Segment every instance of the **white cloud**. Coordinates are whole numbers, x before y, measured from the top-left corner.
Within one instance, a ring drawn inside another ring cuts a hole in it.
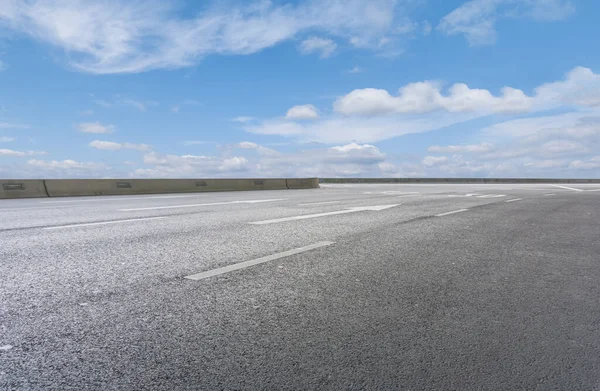
[[[432,29],[432,26],[430,22],[429,21],[425,21],[422,23],[422,27],[423,35],[427,36],[431,33]]]
[[[363,69],[358,66],[354,66],[352,69],[348,70],[348,73],[353,74],[362,73],[363,71]]]
[[[29,125],[14,123],[12,123],[0,122],[0,129],[24,129],[29,128]]]
[[[112,103],[105,100],[99,99],[95,100],[94,99],[94,103],[105,108],[109,108],[112,107],[113,104]]]
[[[133,176],[154,177],[204,177],[208,176],[221,177],[225,177],[239,174],[251,169],[246,158],[240,156],[220,157],[189,155],[167,155],[154,152],[150,152],[144,155],[144,164],[148,165],[153,167],[139,169],[133,172]]]
[[[192,140],[188,140],[190,141],[185,141],[184,140],[183,145],[187,146],[198,145],[212,144],[213,142],[208,141]]]
[[[37,155],[43,155],[47,154],[47,152],[39,151],[18,151],[7,149],[0,149],[0,156],[4,156],[21,157]]]
[[[430,146],[428,149],[429,152],[438,153],[465,153],[463,152],[472,153],[478,153],[489,152],[494,150],[494,146],[492,144],[484,142],[484,143],[468,145],[461,145],[439,146]]]
[[[441,164],[446,162],[449,160],[448,157],[444,156],[437,157],[435,156],[427,156],[422,160],[422,164],[429,167]]]
[[[326,58],[330,56],[337,49],[337,44],[333,40],[316,37],[311,37],[301,42],[299,49],[302,54],[311,54],[316,52],[319,53],[321,58]]]
[[[131,99],[125,99],[124,101],[123,99],[123,104],[134,107],[140,111],[144,112],[147,111],[147,107],[145,103],[143,102]]]
[[[248,160],[243,157],[230,157],[232,158],[227,158],[223,160],[222,164],[219,166],[219,170],[225,172],[234,172],[243,171],[247,170]]]
[[[503,117],[489,117],[497,121],[509,118],[511,114],[530,114],[558,108],[580,111],[564,114],[556,124],[553,118],[534,119],[526,118],[491,126],[481,131],[486,134],[496,133],[484,141],[493,143],[514,133],[526,132],[539,127],[542,120],[549,127],[564,128],[575,123],[578,118],[600,116],[595,104],[600,98],[600,85],[595,88],[599,76],[586,68],[579,67],[568,73],[563,81],[543,84],[530,96],[515,88],[504,87],[498,96],[485,89],[473,89],[461,83],[455,84],[445,94],[437,83],[431,82],[411,83],[401,88],[397,96],[390,95],[387,91],[370,88],[352,91],[334,101],[332,114],[322,116],[309,122],[298,121],[291,118],[273,118],[246,124],[243,129],[251,133],[292,137],[302,141],[315,141],[327,143],[345,143],[352,142],[371,143],[411,133],[419,133],[439,129],[497,113]]]
[[[180,106],[176,105],[174,106],[172,106],[170,110],[173,113],[178,113],[180,110]]]
[[[581,170],[583,170],[600,169],[600,156],[597,156],[585,161],[579,160],[572,161],[569,165],[569,168]]]
[[[234,148],[245,149],[252,149],[257,151],[259,155],[264,156],[278,156],[281,154],[280,153],[272,149],[265,147],[253,142],[249,142],[245,141],[237,144],[233,145]]]
[[[140,151],[147,151],[151,149],[150,145],[144,144],[120,143],[105,141],[94,140],[88,144],[92,147],[103,150],[115,150],[128,149],[132,149]]]
[[[0,136],[0,142],[10,142],[15,140],[15,138],[4,136]]]
[[[237,116],[239,117],[232,118],[231,121],[236,122],[243,123],[247,123],[252,121],[256,118],[249,116]]]
[[[392,113],[426,113],[441,110],[452,112],[482,111],[493,113],[513,113],[527,111],[532,107],[532,98],[527,96],[520,90],[508,87],[504,87],[500,96],[494,96],[486,89],[471,89],[466,84],[460,83],[454,84],[447,95],[442,94],[441,87],[438,83],[426,81],[408,84],[400,89],[398,96],[392,96],[386,90],[369,88],[355,90],[337,99],[334,104],[334,109],[338,112],[345,115],[376,115]]]
[[[120,0],[97,2],[54,0],[34,0],[26,2],[18,0],[4,0],[0,8],[0,22],[3,26],[64,50],[69,56],[64,58],[72,68],[91,73],[116,73],[139,72],[152,69],[185,67],[196,64],[204,56],[212,54],[251,54],[294,38],[300,34],[316,32],[348,40],[361,36],[361,46],[375,47],[381,38],[393,33],[394,21],[399,18],[401,9],[394,0],[375,0],[367,2],[360,0],[311,0],[298,4],[278,4],[267,1],[246,2],[229,7],[207,5],[197,16],[183,19],[174,2],[136,2]]]
[[[285,118],[295,120],[304,120],[317,119],[319,116],[318,112],[315,106],[308,104],[302,105],[295,106],[289,109],[286,114]]]
[[[88,123],[82,123],[78,124],[78,130],[85,133],[104,134],[108,134],[114,132],[116,126],[112,125],[103,125],[99,122],[92,122]]]
[[[371,143],[388,139],[407,134],[425,132],[473,119],[480,116],[472,113],[456,113],[451,115],[447,114],[438,114],[425,117],[377,116],[373,117],[359,117],[331,116],[318,120],[301,123],[277,118],[246,126],[245,130],[251,133],[292,137],[304,142],[315,141],[325,143],[346,143],[350,142]]]
[[[497,36],[495,24],[498,19],[508,17],[523,17],[530,18],[540,21],[554,21],[566,19],[576,10],[569,0],[469,0],[443,18],[437,28],[448,35],[454,35],[463,34],[471,46],[493,44]]]
[[[19,177],[27,177],[65,178],[99,178],[104,177],[111,173],[110,166],[101,163],[91,162],[79,162],[74,160],[68,159],[60,161],[54,160],[50,161],[33,159],[28,161],[26,166],[20,167],[21,172]]]

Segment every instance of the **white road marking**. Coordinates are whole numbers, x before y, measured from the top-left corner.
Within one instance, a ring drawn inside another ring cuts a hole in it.
[[[546,193],[548,194],[544,194],[544,196],[553,196],[557,194],[554,193]]]
[[[208,271],[195,274],[184,277],[184,278],[192,280],[200,280],[234,271],[256,265],[308,251],[318,248],[328,246],[334,244],[334,242],[324,241],[310,245],[263,257],[215,269]]]
[[[517,198],[515,199],[511,199],[504,202],[507,203],[518,201],[523,200],[523,198]]]
[[[201,194],[195,194],[193,195],[184,195],[162,196],[136,197],[124,197],[104,196],[100,198],[69,200],[45,201],[38,202],[44,204],[67,203],[90,202],[118,201],[138,200],[157,199],[185,198],[193,197],[197,197]]]
[[[141,221],[161,219],[167,218],[167,216],[160,216],[158,217],[153,217],[133,219],[117,220],[101,222],[91,223],[72,224],[68,225],[48,227],[42,228],[44,230],[53,230],[58,229],[78,227],[89,226],[103,225],[112,224]]]
[[[599,189],[585,190],[591,192],[595,192],[600,191],[600,187]]]
[[[404,194],[409,195],[415,194],[419,194],[419,192],[414,192],[396,191],[382,191],[378,192],[363,192],[363,194],[380,194],[389,195]]]
[[[447,196],[451,197],[468,197],[477,196],[481,196],[481,194],[479,193],[467,193],[469,194],[461,195],[455,195],[453,194]]]
[[[551,186],[564,189],[580,192],[581,192],[585,190],[569,187],[560,185],[556,185],[552,184]]]
[[[505,197],[506,195],[501,194],[495,195],[497,194],[493,194],[489,195],[482,195],[477,197],[480,198],[496,198]]]
[[[314,206],[318,205],[335,204],[341,202],[339,201],[328,201],[324,202],[306,203],[298,204],[298,206]]]
[[[464,212],[470,210],[468,209],[461,209],[457,210],[449,212],[438,214],[435,215],[436,217],[440,217],[450,215],[452,214]]]
[[[231,205],[234,204],[250,204],[270,202],[281,201],[285,199],[266,199],[264,200],[247,200],[222,202],[210,203],[193,204],[175,205],[167,206],[149,207],[139,208],[119,209],[119,211],[127,212],[132,211],[158,210],[167,209],[184,208],[206,206]]]
[[[366,211],[379,211],[390,208],[400,205],[401,204],[395,204],[391,205],[384,205],[376,206],[358,207],[348,208],[344,210],[338,211],[329,212],[313,214],[301,215],[262,221],[250,222],[250,224],[257,225],[261,225],[277,223],[300,220],[329,216],[336,215]]]

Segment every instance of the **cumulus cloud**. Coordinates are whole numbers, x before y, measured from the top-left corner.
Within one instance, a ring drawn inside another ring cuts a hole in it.
[[[316,37],[311,37],[301,42],[299,49],[302,54],[306,54],[319,53],[321,58],[326,58],[330,56],[337,48],[337,44],[333,40],[329,39],[322,38]]]
[[[174,2],[138,2],[119,0],[95,2],[56,0],[33,0],[25,2],[18,0],[4,0],[0,6],[0,25],[64,50],[69,54],[65,59],[72,68],[91,73],[116,73],[139,72],[151,69],[193,66],[204,56],[212,54],[225,54],[244,55],[254,53],[294,38],[300,34],[316,31],[350,41],[361,36],[361,45],[375,47],[381,38],[394,33],[393,26],[402,9],[392,0],[375,0],[367,2],[360,0],[339,1],[335,0],[311,0],[297,4],[280,4],[262,1],[245,2],[229,7],[209,6],[194,17],[183,19]]]
[[[286,114],[285,118],[295,120],[302,120],[317,119],[319,116],[318,112],[315,106],[308,104],[302,105],[295,106],[289,109]]]
[[[586,68],[578,67],[566,75],[564,80],[539,86],[531,96],[516,88],[504,87],[498,96],[487,90],[471,88],[462,83],[453,84],[446,92],[439,83],[431,82],[411,83],[399,89],[398,95],[394,96],[384,90],[370,88],[355,90],[338,98],[333,105],[333,113],[306,123],[289,118],[272,118],[247,124],[244,129],[251,133],[292,137],[305,141],[316,141],[328,143],[342,143],[353,142],[372,143],[407,134],[431,131],[493,114],[503,114],[495,120],[507,119],[522,124],[513,128],[498,125],[508,134],[529,129],[528,123],[547,121],[549,126],[553,124],[551,118],[540,119],[530,118],[515,120],[509,117],[516,114],[531,114],[558,108],[581,111],[567,114],[575,119],[593,115],[600,93],[599,75]],[[488,133],[493,127],[483,130]],[[562,118],[563,123],[569,122]]]
[[[132,149],[140,151],[147,151],[151,149],[150,145],[144,144],[120,143],[113,142],[107,141],[94,140],[88,144],[94,148],[104,150],[115,150],[128,149]]]
[[[0,156],[4,156],[21,157],[37,155],[43,155],[47,154],[47,152],[41,151],[19,151],[8,149],[0,149]]]
[[[575,12],[575,8],[570,0],[469,0],[443,18],[437,28],[447,35],[464,35],[471,46],[492,44],[496,41],[497,35],[495,24],[498,19],[510,17],[515,18],[519,17],[533,19],[539,21],[556,21],[566,19]]]
[[[523,91],[508,87],[503,88],[500,96],[495,96],[486,89],[472,89],[462,83],[454,84],[449,90],[447,95],[442,94],[441,87],[438,83],[426,81],[424,82],[412,83],[400,89],[398,96],[392,96],[386,90],[369,88],[355,90],[346,95],[339,98],[334,104],[334,109],[339,113],[346,115],[375,115],[395,113],[410,114],[426,113],[441,110],[452,112],[458,112],[481,111],[495,113],[515,113],[527,111],[532,107],[532,98],[525,95]]]
[[[86,123],[81,123],[77,125],[78,130],[85,133],[104,134],[108,134],[114,132],[116,126],[112,125],[103,125],[99,122],[90,122]]]

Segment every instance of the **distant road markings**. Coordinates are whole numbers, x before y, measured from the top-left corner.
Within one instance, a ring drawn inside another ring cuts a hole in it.
[[[414,192],[396,191],[381,191],[377,192],[365,192],[362,194],[375,194],[394,195],[402,195],[400,194],[408,195],[419,194],[419,192]]]
[[[153,217],[133,219],[117,220],[101,222],[89,223],[74,224],[59,226],[47,227],[41,229],[45,230],[51,230],[69,228],[89,226],[103,225],[112,224],[132,222],[152,220],[168,218],[165,216],[161,216],[159,217]]]
[[[193,195],[185,195],[163,196],[135,197],[123,197],[107,196],[100,198],[85,199],[69,200],[45,201],[40,201],[40,203],[50,204],[59,203],[66,203],[89,202],[93,202],[116,201],[141,200],[156,199],[162,199],[183,198],[198,197],[198,192]]]
[[[119,209],[119,211],[127,212],[132,211],[158,210],[167,209],[184,208],[204,206],[230,205],[237,204],[250,204],[270,202],[281,201],[285,199],[265,199],[263,200],[257,200],[235,201],[223,202],[209,203],[193,204],[175,205],[167,206],[149,207],[139,208]]]
[[[327,202],[322,202],[306,203],[298,204],[298,206],[314,206],[318,205],[335,204],[341,202],[339,201],[325,201]]]
[[[246,261],[231,265],[183,277],[192,280],[200,280],[237,270],[260,264],[297,254],[305,252],[322,247],[328,246],[334,244],[334,242],[324,241],[310,245],[274,254],[252,260]]]
[[[493,194],[489,195],[483,195],[477,197],[479,198],[497,198],[504,197],[507,195],[499,194]]]
[[[434,215],[437,217],[440,217],[449,215],[464,212],[470,210],[468,209],[460,209],[458,210],[452,211],[444,213]]]
[[[257,225],[261,225],[279,223],[291,221],[301,220],[321,217],[328,216],[344,214],[365,211],[379,211],[390,208],[400,205],[401,204],[393,204],[391,205],[382,205],[376,206],[358,207],[348,208],[344,210],[329,212],[313,214],[301,215],[262,221],[250,222],[250,224]]]
[[[579,192],[583,192],[585,190],[570,187],[559,185],[550,185],[559,188],[575,191]]]
[[[518,198],[514,199],[506,200],[505,203],[508,203],[518,201],[523,200],[523,198]]]
[[[557,194],[554,193],[546,193],[548,194],[544,194],[544,196],[553,196]]]
[[[600,191],[600,188],[598,189],[587,190],[587,191],[592,192],[596,192]]]

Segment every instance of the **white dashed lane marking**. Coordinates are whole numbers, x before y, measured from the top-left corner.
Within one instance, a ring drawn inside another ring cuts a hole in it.
[[[464,212],[470,210],[468,209],[460,209],[458,210],[452,211],[439,214],[434,215],[437,217],[440,217],[449,215]]]
[[[67,225],[47,227],[41,229],[48,230],[54,230],[58,229],[71,228],[89,226],[105,225],[110,224],[127,223],[132,222],[145,221],[150,220],[163,219],[168,218],[165,216],[158,217],[154,217],[142,218],[133,219],[117,220],[100,222],[90,223],[73,224]]]
[[[517,198],[515,199],[511,199],[504,202],[507,203],[518,201],[523,200],[523,198]]]
[[[334,242],[324,241],[310,245],[263,257],[252,260],[246,261],[223,267],[183,277],[191,280],[200,280],[237,270],[260,264],[282,258],[316,249],[334,244]]]

